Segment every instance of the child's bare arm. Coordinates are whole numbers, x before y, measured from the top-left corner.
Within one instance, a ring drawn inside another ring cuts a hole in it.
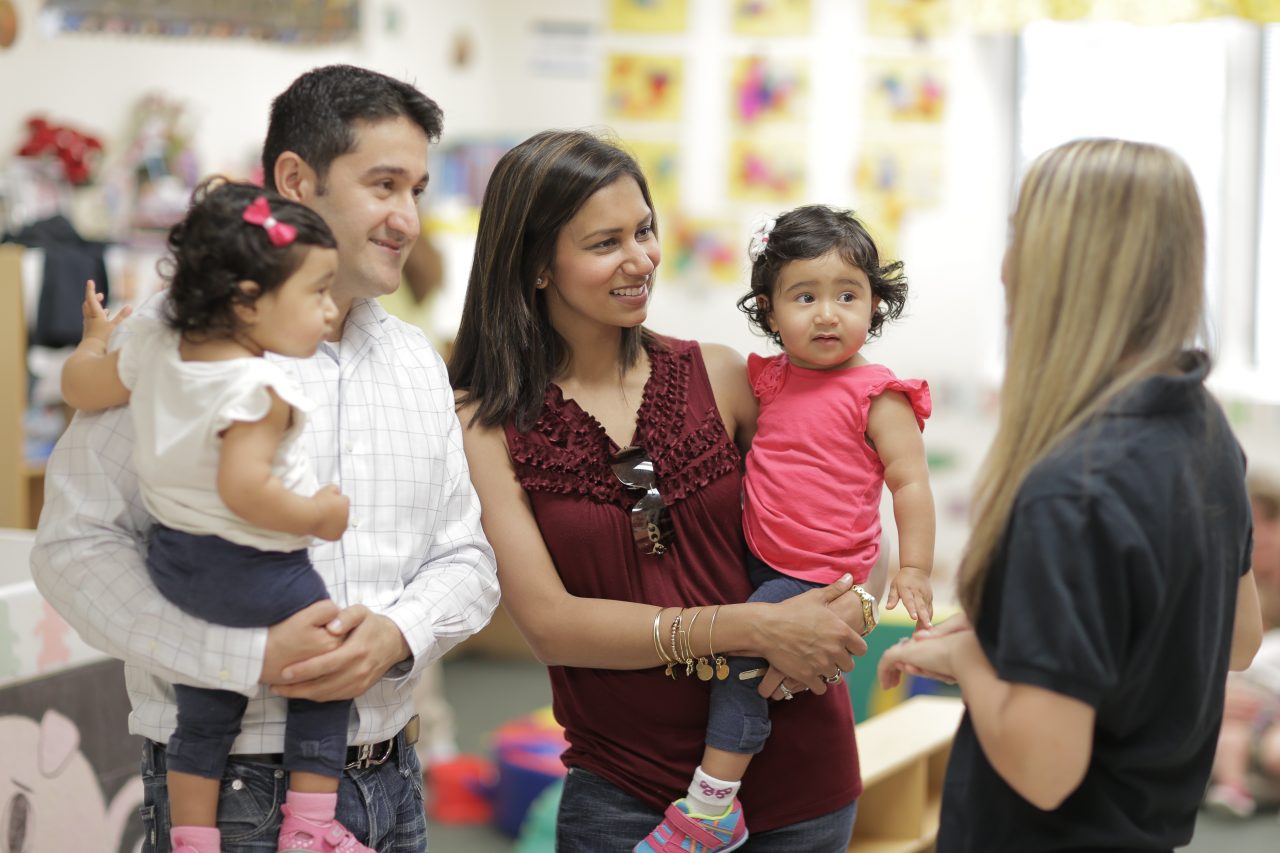
[[[933,593],[930,580],[933,564],[935,533],[935,516],[923,441],[911,404],[903,393],[887,392],[872,400],[868,421],[868,433],[884,465],[886,483],[892,493],[895,519],[899,537],[900,569],[891,584],[886,606],[892,609],[901,599],[908,612],[921,628],[931,625]]]
[[[86,282],[85,299],[82,307],[84,319],[84,332],[80,343],[64,365],[61,377],[61,387],[64,400],[76,410],[93,411],[126,404],[130,397],[130,392],[120,379],[118,371],[118,352],[108,353],[107,348],[111,333],[131,312],[127,306],[112,317],[108,316],[102,304],[103,294],[97,293],[93,280]]]
[[[224,432],[218,471],[218,492],[224,503],[241,518],[258,527],[296,535],[312,535],[331,540],[339,539],[347,526],[349,501],[333,486],[324,487],[312,497],[303,497],[291,491],[273,474],[272,463],[280,443],[290,423],[291,407],[272,392],[272,406],[265,418],[255,422],[236,422]]]

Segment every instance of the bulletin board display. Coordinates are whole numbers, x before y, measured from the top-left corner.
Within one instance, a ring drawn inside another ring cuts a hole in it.
[[[198,38],[246,38],[289,43],[326,43],[353,39],[358,33],[360,0],[225,0],[211,4],[203,0],[44,0],[41,14],[53,29],[63,32],[145,35]]]

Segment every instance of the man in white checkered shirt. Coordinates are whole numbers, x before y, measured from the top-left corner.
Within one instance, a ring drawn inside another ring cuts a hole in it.
[[[145,852],[170,853],[164,744],[175,728],[174,682],[243,692],[251,697],[221,787],[218,819],[223,851],[275,851],[285,787],[281,764],[287,696],[322,701],[354,697],[347,763],[339,789],[337,819],[376,850],[426,851],[421,769],[414,751],[413,685],[422,668],[486,624],[499,599],[494,557],[483,534],[444,364],[420,331],[389,316],[374,299],[399,287],[403,264],[420,230],[417,202],[428,182],[427,152],[443,127],[440,108],[415,87],[365,69],[333,65],[303,74],[273,104],[263,158],[266,186],[321,213],[338,238],[339,264],[332,295],[340,310],[334,337],[309,359],[275,358],[318,405],[302,437],[321,483],[336,483],[351,502],[350,526],[340,541],[312,546],[310,556],[332,596],[267,629],[230,628],[195,620],[161,597],[143,563],[151,519],[142,503],[132,462],[133,434],[126,408],[76,418],[61,439],[46,469],[46,500],[31,566],[39,590],[91,645],[125,661],[131,731],[147,739],[143,757]],[[158,314],[163,294],[146,303],[141,313]]]

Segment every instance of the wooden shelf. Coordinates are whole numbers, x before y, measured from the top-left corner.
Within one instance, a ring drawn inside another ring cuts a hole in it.
[[[0,332],[0,527],[30,527],[33,522],[29,508],[31,487],[35,480],[24,457],[24,419],[28,385],[26,361],[27,341],[22,289],[21,261],[24,250],[20,245],[0,245],[0,323],[8,323],[8,328]]]
[[[855,729],[864,788],[849,849],[850,853],[916,853],[933,850],[938,830],[942,784],[953,738],[963,712],[963,703],[956,698],[921,696],[910,699],[859,724]]]

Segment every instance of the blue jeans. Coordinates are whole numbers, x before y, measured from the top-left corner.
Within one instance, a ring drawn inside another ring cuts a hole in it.
[[[426,853],[427,835],[421,766],[413,747],[405,743],[403,733],[398,736],[396,755],[381,766],[345,771],[340,779],[336,818],[363,843],[383,853]],[[286,770],[280,765],[241,762],[232,754],[223,775],[218,807],[218,823],[223,853],[275,853],[288,779]],[[142,853],[171,853],[170,836],[171,822],[166,777],[166,755],[164,746],[147,740],[144,744],[141,768],[145,791],[142,812],[144,831]]]
[[[571,768],[565,782],[556,826],[556,853],[628,853],[658,825],[664,816],[601,777],[579,768]],[[750,833],[747,843],[740,850],[744,853],[846,853],[852,833],[857,806],[855,802],[829,814],[766,832]]]
[[[710,705],[705,743],[710,747],[737,754],[756,754],[762,750],[771,731],[767,699],[758,695],[759,678],[741,682],[738,675],[743,671],[756,668],[767,668],[768,664],[764,658],[730,657],[728,661],[730,672],[728,679],[711,681]],[[748,551],[747,570],[755,591],[747,601],[774,603],[783,601],[820,586],[779,573]]]

